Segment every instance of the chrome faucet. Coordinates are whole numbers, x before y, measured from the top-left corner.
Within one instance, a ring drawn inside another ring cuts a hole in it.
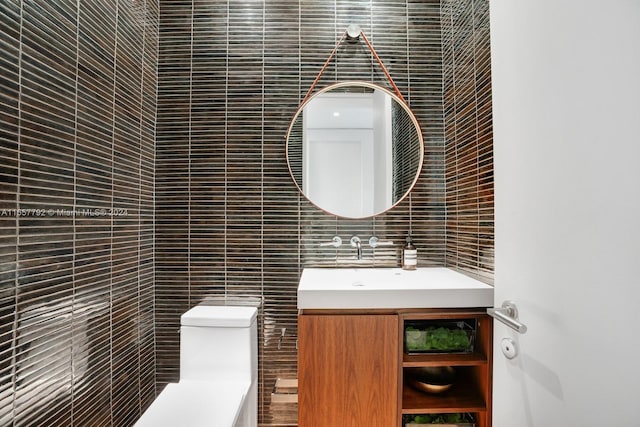
[[[357,259],[360,260],[362,259],[362,252],[361,239],[357,236],[352,236],[350,240],[351,246],[356,248]]]

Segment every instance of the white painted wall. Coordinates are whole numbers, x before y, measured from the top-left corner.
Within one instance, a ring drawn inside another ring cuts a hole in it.
[[[497,305],[507,298],[517,302],[521,320],[530,327],[528,333],[519,336],[496,322],[494,373],[494,427],[613,426],[640,426],[640,0],[490,0],[494,113],[496,254],[495,291]],[[501,337],[514,336],[520,348],[520,356],[512,361],[505,360],[498,347]]]
[[[324,93],[316,96],[305,108],[303,116],[304,120],[303,165],[303,193],[318,206],[327,211],[349,217],[362,217],[374,212],[374,188],[368,184],[372,182],[375,168],[372,147],[374,122],[373,117],[373,103],[371,94]]]
[[[305,174],[303,190],[307,197],[324,210],[349,217],[362,217],[374,212],[374,189],[371,183],[374,175],[373,152],[371,145],[373,134],[373,129],[307,129],[305,132],[304,165],[303,169]]]

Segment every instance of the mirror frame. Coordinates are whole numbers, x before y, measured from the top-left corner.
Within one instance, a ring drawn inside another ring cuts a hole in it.
[[[313,205],[322,211],[328,214],[343,218],[352,219],[360,219],[371,218],[389,211],[403,201],[410,194],[419,178],[423,167],[425,150],[424,139],[421,128],[415,116],[406,102],[393,92],[386,88],[374,83],[362,81],[342,81],[344,82],[333,83],[314,93],[305,100],[298,108],[289,125],[285,138],[285,155],[290,176],[300,193]],[[289,156],[289,145],[290,135],[297,119],[303,111],[306,105],[319,95],[338,88],[343,88],[349,86],[356,86],[369,88],[383,91],[401,106],[410,118],[415,127],[418,136],[420,147],[420,156],[419,165],[412,183],[403,195],[389,207],[381,211],[372,213],[371,215],[360,217],[350,217],[330,212],[318,205],[305,194],[296,179],[293,173]]]

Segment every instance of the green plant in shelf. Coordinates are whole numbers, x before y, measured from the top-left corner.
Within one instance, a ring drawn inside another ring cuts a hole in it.
[[[461,329],[450,329],[442,327],[429,327],[424,330],[420,330],[408,325],[405,332],[406,340],[406,345],[408,350],[438,350],[442,351],[451,350],[459,350],[466,349],[470,343],[467,333]]]
[[[448,414],[431,414],[417,415],[413,416],[411,422],[418,424],[434,424],[455,423],[459,423],[464,421],[462,414],[458,413],[452,413]]]
[[[408,326],[405,331],[406,341],[406,346],[408,350],[417,350],[424,349],[425,345],[425,337],[424,332],[415,328],[411,326]]]

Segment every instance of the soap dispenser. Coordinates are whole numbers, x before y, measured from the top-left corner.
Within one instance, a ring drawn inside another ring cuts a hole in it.
[[[417,251],[416,247],[412,243],[411,234],[409,233],[406,238],[406,243],[403,248],[402,255],[402,269],[407,270],[416,270],[417,266]]]

